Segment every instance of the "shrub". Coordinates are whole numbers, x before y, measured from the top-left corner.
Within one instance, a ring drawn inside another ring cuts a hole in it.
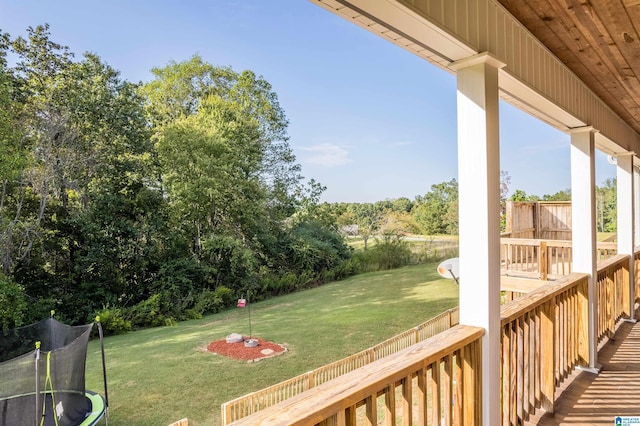
[[[224,286],[219,286],[213,291],[207,289],[201,292],[197,298],[197,302],[193,308],[186,310],[186,317],[190,319],[196,319],[201,318],[203,314],[214,313],[218,312],[230,305],[234,298],[232,290]]]
[[[106,335],[111,335],[124,334],[132,329],[131,321],[125,319],[122,309],[116,308],[104,307],[102,310],[96,313],[102,325],[104,331]]]
[[[234,294],[232,290],[224,286],[219,286],[214,290],[214,294],[215,294],[219,297],[222,302],[222,308],[228,307],[233,303],[234,299]]]
[[[27,306],[25,300],[24,290],[20,285],[12,281],[7,277],[0,273],[0,328],[5,330],[17,327],[22,325],[25,311]]]
[[[134,306],[130,310],[130,316],[131,324],[135,327],[158,326],[167,325],[167,321],[171,322],[172,318],[166,316],[162,308],[162,293],[157,293]]]
[[[387,270],[409,265],[411,258],[411,251],[406,243],[400,238],[395,236],[383,235],[377,242],[377,243],[371,250],[375,257],[379,270]]]

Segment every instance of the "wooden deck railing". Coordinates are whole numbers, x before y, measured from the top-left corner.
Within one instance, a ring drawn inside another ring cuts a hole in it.
[[[517,300],[504,304],[501,311],[502,339],[502,379],[503,425],[521,424],[540,407],[552,411],[555,398],[555,389],[572,371],[579,364],[588,365],[588,348],[584,342],[588,342],[588,274],[572,274],[536,289]],[[599,263],[596,289],[598,300],[597,325],[597,335],[598,343],[603,338],[612,336],[620,319],[629,315],[629,256],[617,255]],[[640,260],[638,253],[634,257]]]
[[[617,255],[598,264],[597,286],[598,308],[597,338],[599,343],[605,336],[611,337],[615,330],[617,322],[624,316],[629,317],[632,308],[629,299],[629,256],[621,255]]]
[[[233,425],[318,424],[322,425],[355,424],[358,419],[373,425],[384,416],[387,425],[395,423],[396,392],[401,396],[402,408],[397,411],[404,424],[479,424],[482,409],[480,384],[481,372],[480,338],[485,331],[474,327],[457,325],[424,341],[364,365],[347,372],[331,381],[309,387],[309,380],[300,386],[308,390],[258,412],[250,417],[237,416]],[[533,289],[518,299],[504,304],[501,309],[502,425],[520,425],[540,408],[553,411],[556,389],[577,365],[589,365],[588,304],[588,274],[573,273],[541,286],[539,280]],[[598,300],[597,339],[612,335],[621,318],[629,314],[629,256],[621,255],[599,263],[596,287]],[[409,343],[409,332],[391,340],[399,348]],[[640,251],[634,255],[636,269],[640,268]],[[328,377],[320,374],[321,381]]]
[[[399,424],[440,425],[481,424],[482,405],[481,384],[481,338],[484,333],[482,328],[458,325],[424,341],[353,371],[337,379],[304,392],[277,405],[265,409],[251,416],[232,422],[233,426],[248,425],[341,425],[356,424],[358,419],[367,424],[377,425],[379,420],[384,420],[387,425]],[[400,394],[401,408],[396,409],[396,393]]]
[[[503,274],[516,273],[545,280],[549,277],[556,277],[568,275],[572,272],[571,257],[571,241],[510,238],[501,238],[501,267]],[[599,263],[617,254],[617,242],[598,242],[596,257]]]
[[[579,362],[588,360],[588,349],[579,343],[588,340],[584,320],[587,314],[588,274],[572,274],[546,286],[538,288],[524,297],[503,305],[501,312],[502,376],[502,425],[514,425],[521,424],[538,408],[552,409],[555,396],[555,388],[575,367]]]
[[[458,324],[459,320],[458,307],[446,311],[413,328],[380,343],[370,348],[345,358],[271,386],[224,403],[221,408],[223,426],[295,396],[303,392],[385,357],[425,340]]]

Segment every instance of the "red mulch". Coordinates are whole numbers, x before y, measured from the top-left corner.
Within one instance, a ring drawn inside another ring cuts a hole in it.
[[[252,348],[244,346],[244,342],[234,343],[227,343],[225,339],[218,340],[210,343],[207,347],[208,351],[234,359],[252,361],[257,361],[261,359],[278,355],[287,349],[283,346],[272,342],[266,341],[258,337],[251,337],[258,341],[258,346]],[[261,351],[270,350],[274,351],[271,353],[266,354]],[[248,336],[243,336],[246,341]]]

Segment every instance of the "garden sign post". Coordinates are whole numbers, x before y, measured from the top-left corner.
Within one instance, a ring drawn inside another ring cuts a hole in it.
[[[249,340],[253,339],[252,338],[251,318],[250,303],[249,298],[249,294],[248,292],[246,300],[243,294],[242,298],[238,299],[237,307],[244,308],[245,306],[248,308],[249,324]]]

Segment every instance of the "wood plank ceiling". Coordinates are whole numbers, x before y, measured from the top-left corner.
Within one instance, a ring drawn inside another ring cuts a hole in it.
[[[640,132],[640,0],[497,0],[576,74],[613,110],[637,132]]]

